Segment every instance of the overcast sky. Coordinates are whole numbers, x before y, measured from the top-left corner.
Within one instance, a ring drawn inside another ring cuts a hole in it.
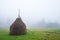
[[[0,21],[3,20],[5,21],[6,20],[10,19],[15,20],[17,18],[18,14],[18,10],[20,7],[20,15],[23,21],[28,24],[29,23],[33,23],[31,22],[35,23],[33,22],[38,22],[42,20],[43,19],[44,19],[48,22],[60,22],[60,0],[0,0]]]

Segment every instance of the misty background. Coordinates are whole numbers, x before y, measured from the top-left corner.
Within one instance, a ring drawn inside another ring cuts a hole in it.
[[[21,17],[23,22],[26,24],[27,28],[60,28],[60,0],[0,0],[0,28],[9,28],[12,23],[13,23],[18,16],[18,10],[20,7],[20,17]]]

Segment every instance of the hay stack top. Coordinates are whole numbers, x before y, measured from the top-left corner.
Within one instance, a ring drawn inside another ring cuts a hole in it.
[[[11,26],[10,27],[10,35],[19,35],[26,34],[26,26],[23,22],[20,16],[20,8],[18,11],[18,16]]]

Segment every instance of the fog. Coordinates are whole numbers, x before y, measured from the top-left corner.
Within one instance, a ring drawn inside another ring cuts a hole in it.
[[[11,25],[15,20],[18,16],[18,10],[20,7],[20,16],[25,24],[27,25],[27,28],[29,28],[33,26],[34,24],[34,26],[40,23],[40,25],[42,20],[43,22],[43,18],[45,22],[48,23],[56,23],[60,24],[60,0],[0,0],[0,26],[1,28],[3,24],[4,27],[7,27]],[[5,26],[6,25],[8,26]]]

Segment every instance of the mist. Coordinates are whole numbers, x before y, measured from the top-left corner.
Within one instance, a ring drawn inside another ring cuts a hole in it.
[[[37,28],[35,27],[42,28],[47,28],[48,24],[50,27],[50,23],[52,26],[52,24],[56,26],[58,25],[57,29],[58,28],[60,27],[60,0],[0,0],[0,28],[9,28],[11,24],[15,21],[18,16],[18,10],[20,7],[20,17],[21,17],[23,22],[26,24],[27,28]],[[55,28],[54,26],[53,28]],[[46,25],[47,25],[47,26],[46,27]]]

